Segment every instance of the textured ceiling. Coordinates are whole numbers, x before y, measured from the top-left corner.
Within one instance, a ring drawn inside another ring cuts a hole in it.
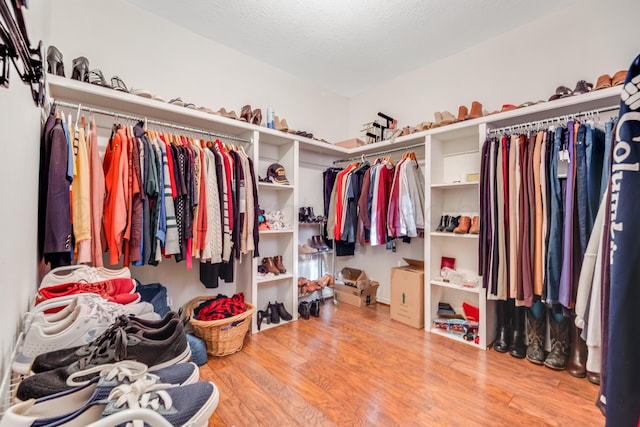
[[[125,0],[130,3],[163,17],[194,32],[346,97],[350,97],[410,71],[456,53],[466,48],[543,16],[575,0],[285,0]]]

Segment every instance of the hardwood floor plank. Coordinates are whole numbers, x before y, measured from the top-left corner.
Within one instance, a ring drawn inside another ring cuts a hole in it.
[[[220,387],[221,400],[209,426],[238,426],[251,425],[280,426],[469,426],[478,425],[507,426],[604,425],[604,419],[594,404],[598,389],[585,380],[573,378],[565,372],[556,372],[491,350],[484,351],[390,320],[388,306],[379,305],[364,308],[326,303],[321,307],[321,317],[296,321],[247,338],[243,351],[223,358],[211,358],[201,370],[201,377],[212,381]]]

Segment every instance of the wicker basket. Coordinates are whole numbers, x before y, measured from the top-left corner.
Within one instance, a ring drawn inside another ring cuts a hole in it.
[[[186,313],[190,316],[190,322],[194,329],[196,335],[205,342],[208,354],[212,356],[224,356],[232,354],[242,349],[245,336],[251,325],[251,318],[256,309],[252,304],[245,302],[247,309],[244,313],[231,317],[223,319],[211,321],[204,321],[198,320],[193,317],[193,310],[197,307],[200,302],[211,299],[211,296],[199,296],[190,301],[186,306]]]

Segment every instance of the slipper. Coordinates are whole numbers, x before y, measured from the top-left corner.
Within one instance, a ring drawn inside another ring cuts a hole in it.
[[[153,97],[150,91],[146,90],[147,89],[134,88],[132,87],[130,91],[131,94],[137,95],[142,97],[151,99]]]
[[[594,90],[599,90],[604,88],[608,88],[612,86],[612,77],[607,74],[605,74],[598,77]]]
[[[616,86],[624,84],[625,78],[626,80],[627,70],[622,70],[615,73],[612,78],[612,86]]]
[[[115,90],[125,92],[129,92],[129,91],[121,78],[117,76],[113,76],[111,79],[111,87]]]
[[[174,105],[181,106],[185,106],[184,101],[179,97],[178,97],[169,101],[169,103]]]
[[[562,97],[571,96],[572,92],[568,87],[564,86],[559,86],[556,90],[555,94],[550,97],[548,101],[552,101],[558,99]]]

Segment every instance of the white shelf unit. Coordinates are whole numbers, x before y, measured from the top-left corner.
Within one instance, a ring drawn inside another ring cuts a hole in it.
[[[487,307],[485,293],[477,288],[469,288],[442,281],[440,275],[440,268],[442,257],[455,258],[455,269],[477,276],[478,266],[478,249],[479,239],[477,234],[456,234],[452,232],[435,232],[443,215],[465,215],[471,217],[479,215],[479,183],[475,181],[467,182],[467,175],[480,173],[480,139],[482,134],[478,125],[464,127],[459,125],[448,132],[444,131],[428,136],[427,145],[427,163],[429,172],[425,174],[427,192],[426,201],[431,229],[425,240],[426,261],[425,266],[425,329],[443,336],[483,349],[492,342],[494,330],[486,326],[493,323],[494,311]],[[461,315],[463,302],[478,307],[480,314],[478,334],[480,343],[470,342],[434,327],[432,322],[437,318],[438,302],[447,302]]]
[[[295,225],[297,221],[297,199],[296,184],[298,180],[298,141],[286,138],[284,134],[260,135],[258,146],[253,149],[258,160],[255,164],[256,174],[262,177],[266,177],[268,168],[274,163],[283,166],[289,185],[285,185],[261,182],[258,187],[260,208],[266,212],[281,211],[285,222],[290,228],[275,230],[260,230],[260,257],[253,259],[253,269],[254,273],[252,277],[255,303],[258,310],[264,310],[269,303],[282,302],[288,312],[295,316],[297,309],[297,238],[298,233]],[[264,257],[272,257],[282,255],[283,264],[286,269],[286,273],[268,277],[257,277],[257,269]],[[258,332],[257,323],[257,316],[254,316],[252,327],[254,333]],[[287,324],[282,319],[280,323],[268,325],[272,327]],[[268,329],[263,321],[260,331]]]

